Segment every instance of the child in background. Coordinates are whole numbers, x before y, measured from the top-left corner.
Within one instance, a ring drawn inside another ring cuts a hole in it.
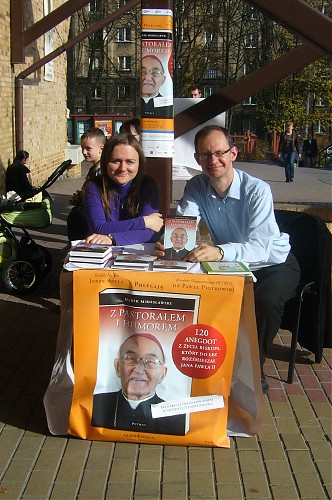
[[[69,241],[85,239],[89,232],[82,205],[82,195],[86,185],[88,182],[100,174],[100,160],[103,148],[106,142],[106,137],[101,129],[94,127],[84,133],[81,138],[81,147],[83,156],[86,161],[92,162],[81,191],[76,191],[72,197],[71,202],[74,206],[70,212],[67,219],[67,232]]]

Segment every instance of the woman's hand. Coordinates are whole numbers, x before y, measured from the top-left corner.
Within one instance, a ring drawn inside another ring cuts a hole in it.
[[[96,233],[89,235],[86,239],[86,243],[98,244],[111,245],[112,245],[112,240],[109,236],[101,234],[97,234]]]
[[[146,216],[143,216],[146,228],[149,229],[153,230],[155,232],[159,232],[162,227],[164,223],[163,219],[162,218],[162,214],[158,213],[153,213]]]

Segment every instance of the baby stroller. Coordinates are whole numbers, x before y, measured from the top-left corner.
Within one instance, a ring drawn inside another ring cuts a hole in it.
[[[4,199],[0,200],[0,257],[1,275],[3,283],[8,290],[22,295],[31,291],[39,284],[40,280],[50,272],[52,265],[52,259],[48,250],[35,242],[29,234],[28,229],[44,228],[50,225],[52,221],[51,200],[46,191],[70,166],[72,160],[67,160],[60,165],[34,194],[43,193],[43,200],[38,203],[29,203],[25,202],[27,198],[14,201]],[[20,236],[16,235],[14,231],[19,228]]]

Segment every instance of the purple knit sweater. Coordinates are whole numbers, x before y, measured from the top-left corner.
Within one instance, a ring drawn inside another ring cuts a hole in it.
[[[110,217],[105,215],[97,185],[93,182],[89,182],[86,188],[83,205],[90,232],[107,235],[110,234],[114,237],[117,245],[124,245],[142,243],[148,242],[156,234],[152,230],[146,229],[143,216],[159,211],[159,199],[157,189],[155,189],[150,202],[148,202],[141,208],[137,217],[128,219],[123,219],[124,215],[123,207],[125,198],[129,190],[132,180],[124,186],[117,186],[118,197],[116,205],[111,211]]]

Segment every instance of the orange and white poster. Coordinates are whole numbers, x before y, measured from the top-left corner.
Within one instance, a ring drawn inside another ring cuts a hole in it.
[[[243,294],[244,278],[187,274],[162,273],[104,270],[83,270],[73,273],[74,375],[75,379],[68,431],[71,435],[89,439],[196,446],[230,446],[227,434],[228,404]]]
[[[102,130],[106,138],[109,139],[111,136],[113,132],[112,131],[113,126],[112,124],[112,120],[95,120],[95,122],[94,126]]]
[[[141,116],[142,142],[146,157],[173,157],[174,151],[173,86],[173,37],[172,28],[173,24],[172,9],[145,9],[143,2],[142,17],[142,29],[141,33],[142,45],[141,72]]]

